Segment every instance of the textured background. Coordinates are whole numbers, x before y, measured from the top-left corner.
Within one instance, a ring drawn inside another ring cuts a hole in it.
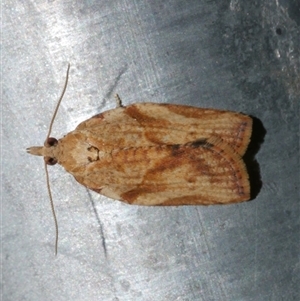
[[[123,0],[106,1],[2,0],[2,147],[2,300],[90,300],[146,300],[206,300],[299,300],[300,267],[299,190],[299,107],[300,85],[299,77],[300,17],[299,1],[277,0],[248,1],[174,0],[135,1]],[[254,201],[237,205],[206,207],[150,208],[131,206],[105,198],[85,189],[59,166],[49,167],[53,196],[60,228],[59,255],[54,257],[54,226],[49,204],[42,159],[28,155],[25,151],[27,146],[43,144],[52,114],[62,88],[68,61],[71,65],[69,84],[55,123],[52,135],[58,138],[76,127],[78,123],[99,112],[115,107],[113,93],[119,93],[125,104],[141,101],[166,102],[240,111],[258,118],[263,123],[265,130],[264,140],[256,154],[260,169],[262,187]]]

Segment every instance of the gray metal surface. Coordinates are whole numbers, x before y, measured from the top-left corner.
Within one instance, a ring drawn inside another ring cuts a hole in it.
[[[81,1],[3,0],[2,5],[2,192],[2,300],[74,300],[169,300],[262,300],[299,300],[299,237],[299,63],[299,37],[300,15],[298,1],[207,1],[125,1]],[[115,107],[114,93],[119,93],[125,104],[142,101],[166,102],[241,111],[256,117],[263,123],[266,133],[256,158],[259,163],[262,186],[254,201],[236,205],[207,207],[149,208],[126,205],[103,197],[84,188],[59,166],[49,167],[52,191],[59,223],[59,254],[54,256],[54,226],[49,204],[42,159],[28,155],[25,151],[27,146],[43,144],[56,102],[62,88],[68,61],[71,65],[69,84],[55,123],[52,135],[58,138],[76,127],[78,123],[99,112]]]

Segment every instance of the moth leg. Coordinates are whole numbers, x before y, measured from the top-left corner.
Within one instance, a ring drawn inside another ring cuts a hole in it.
[[[116,104],[117,109],[119,107],[123,107],[121,98],[120,97],[118,94],[115,94]]]

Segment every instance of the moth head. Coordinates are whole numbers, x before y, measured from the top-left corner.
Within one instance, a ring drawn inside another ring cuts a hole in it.
[[[26,149],[27,152],[33,155],[42,156],[44,157],[44,160],[47,165],[54,165],[57,163],[57,159],[52,155],[53,153],[53,149],[57,146],[58,142],[58,141],[56,138],[50,137],[46,139],[44,143],[44,146],[36,146],[30,147]]]

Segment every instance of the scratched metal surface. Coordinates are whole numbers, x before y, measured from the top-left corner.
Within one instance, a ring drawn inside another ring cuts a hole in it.
[[[3,0],[2,5],[2,258],[2,300],[91,300],[248,300],[299,300],[299,212],[299,38],[300,16],[298,1],[198,1],[124,1],[87,1]],[[119,92],[125,105],[139,101],[168,102],[241,111],[261,119],[266,131],[264,141],[256,155],[263,184],[254,201],[237,205],[208,207],[148,208],[125,205],[88,191],[58,166],[49,168],[53,197],[59,223],[59,255],[54,257],[54,228],[46,186],[42,159],[25,154],[26,147],[43,143],[56,102],[62,88],[68,61],[71,65],[69,85],[54,125],[53,136],[59,137],[71,130],[80,122],[97,113],[115,106],[113,94]]]

